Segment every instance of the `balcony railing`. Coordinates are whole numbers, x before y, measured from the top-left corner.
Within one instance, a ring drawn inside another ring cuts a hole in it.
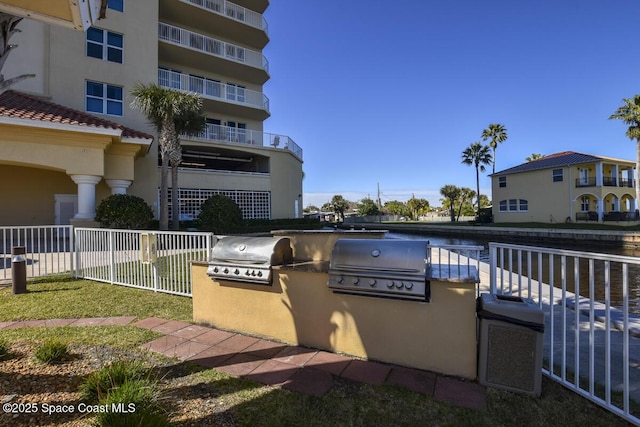
[[[217,81],[163,69],[158,69],[158,84],[163,87],[198,93],[206,98],[217,99],[232,103],[250,106],[269,111],[269,99],[261,92],[246,89],[242,87],[229,84],[225,84]]]
[[[246,144],[252,146],[261,146],[287,150],[291,152],[301,159],[303,158],[303,151],[292,139],[287,136],[251,130],[212,124],[207,124],[204,132],[197,136],[188,138],[198,140],[224,142]]]
[[[224,0],[181,0],[182,2],[191,4],[217,14],[226,16],[227,17],[267,32],[268,25],[262,14],[256,12],[245,8],[234,3]]]
[[[616,177],[603,177],[602,186],[619,187],[626,187],[633,188],[634,186],[633,180],[625,179],[620,179]],[[592,187],[596,186],[596,177],[590,177],[588,178],[576,178],[575,183],[576,187]]]
[[[235,45],[210,37],[174,26],[160,22],[159,25],[159,39],[211,55],[223,58],[263,70],[268,72],[268,62],[264,56],[259,52]]]

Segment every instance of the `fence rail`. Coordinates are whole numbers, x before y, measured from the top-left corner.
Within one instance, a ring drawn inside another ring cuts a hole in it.
[[[143,231],[84,228],[75,228],[77,276],[82,278],[185,296],[192,296],[190,261],[206,261],[215,242],[215,237],[212,233]]]
[[[72,226],[50,225],[46,226],[22,226],[0,227],[0,256],[2,260],[0,267],[0,281],[11,280],[12,262],[11,253],[13,247],[24,246],[26,251],[26,269],[27,277],[31,278],[64,273],[72,274],[74,269],[73,260],[74,239]]]
[[[640,400],[640,340],[634,337],[640,336],[640,318],[630,315],[631,310],[638,312],[638,306],[630,307],[632,291],[637,305],[640,286],[636,281],[640,270],[640,258],[507,244],[490,243],[490,292],[532,298],[545,313],[545,342],[543,374],[635,424],[640,424],[638,404]],[[636,403],[632,410],[632,400]]]

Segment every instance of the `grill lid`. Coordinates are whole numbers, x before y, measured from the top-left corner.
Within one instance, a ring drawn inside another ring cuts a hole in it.
[[[237,281],[262,284],[271,284],[272,275],[271,266],[280,265],[293,260],[289,238],[261,237],[229,236],[220,239],[214,247],[212,251],[207,274],[214,279],[222,279],[230,281]]]

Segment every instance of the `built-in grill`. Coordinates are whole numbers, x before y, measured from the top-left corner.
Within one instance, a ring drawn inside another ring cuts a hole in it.
[[[424,240],[351,239],[339,239],[334,246],[330,259],[328,285],[334,292],[381,297],[426,301],[430,301],[430,285],[426,277],[426,265],[428,241]]]
[[[213,280],[236,281],[267,285],[272,285],[272,266],[286,263],[292,260],[292,250],[289,238],[277,237],[240,237],[230,236],[219,239],[213,249],[207,273]]]

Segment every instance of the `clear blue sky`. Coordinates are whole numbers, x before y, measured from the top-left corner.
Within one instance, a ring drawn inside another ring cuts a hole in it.
[[[407,200],[413,195],[428,199],[432,205],[440,205],[439,189],[446,184],[475,188],[475,168],[461,164],[461,151],[479,139],[482,131],[489,123],[501,123],[507,128],[509,139],[497,148],[497,171],[522,163],[532,153],[548,154],[569,150],[634,160],[636,144],[625,137],[625,124],[607,118],[628,98],[640,92],[639,0],[485,0],[438,1],[426,0],[327,0],[320,2],[301,0],[273,0],[265,15],[269,25],[270,44],[263,50],[270,63],[271,80],[263,88],[271,103],[271,116],[265,123],[265,131],[289,135],[304,151],[304,205],[321,205],[337,193],[354,202],[368,196],[375,198],[379,182],[383,200]],[[490,181],[486,173],[481,175],[481,193],[490,194]]]

